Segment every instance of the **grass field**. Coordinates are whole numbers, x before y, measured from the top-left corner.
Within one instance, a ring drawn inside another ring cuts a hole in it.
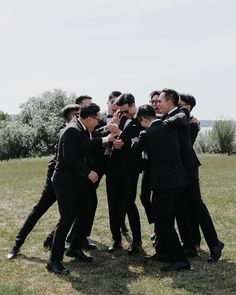
[[[45,179],[48,158],[16,160],[7,162],[0,162],[0,295],[36,294],[44,295],[61,294],[65,295],[82,294],[134,294],[171,295],[178,294],[185,295],[195,294],[236,295],[236,289],[236,156],[201,156],[202,167],[200,171],[202,194],[212,216],[220,238],[225,244],[223,256],[219,262],[214,264],[207,264],[208,250],[204,240],[202,243],[202,249],[199,257],[191,260],[193,270],[186,272],[164,274],[159,271],[160,263],[147,263],[144,258],[145,254],[153,254],[150,237],[154,228],[147,223],[144,211],[138,199],[138,205],[141,217],[144,252],[129,258],[124,250],[120,251],[114,255],[109,254],[106,250],[111,241],[108,219],[108,215],[104,182],[102,181],[98,192],[99,202],[91,238],[97,243],[100,251],[89,252],[95,259],[94,263],[89,265],[81,263],[65,257],[65,266],[71,270],[71,274],[67,277],[59,276],[47,272],[45,265],[49,253],[41,247],[46,234],[51,231],[58,219],[57,206],[55,205],[44,215],[26,241],[21,250],[21,255],[13,261],[6,261],[5,256],[11,246],[17,233],[25,218],[39,198]],[[128,241],[123,240],[124,248],[128,246]]]

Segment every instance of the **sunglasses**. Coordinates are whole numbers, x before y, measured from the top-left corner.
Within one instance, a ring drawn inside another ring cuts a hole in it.
[[[92,118],[98,121],[99,123],[100,120],[101,119],[94,116],[89,116]]]

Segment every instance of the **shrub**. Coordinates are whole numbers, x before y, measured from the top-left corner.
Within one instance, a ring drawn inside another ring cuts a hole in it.
[[[234,121],[230,119],[225,120],[221,119],[216,121],[213,126],[211,134],[214,145],[213,146],[213,150],[215,153],[226,154],[230,155],[236,151],[235,141],[236,131],[236,125]]]
[[[224,119],[226,120],[220,119],[222,120],[216,120],[212,128],[212,130],[205,133],[201,133],[199,134],[195,144],[195,148],[198,153],[215,153],[226,154],[230,155],[236,152],[236,146],[235,142],[236,134],[236,125],[234,120],[228,119]]]

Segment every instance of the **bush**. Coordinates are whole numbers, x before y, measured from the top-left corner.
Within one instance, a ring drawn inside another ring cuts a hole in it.
[[[208,131],[204,133],[199,133],[196,141],[194,145],[194,147],[197,153],[208,153],[206,154],[212,153],[212,145],[211,131]]]
[[[205,133],[201,133],[199,134],[195,144],[195,148],[198,153],[213,153],[226,154],[230,155],[236,152],[236,146],[235,142],[236,136],[236,125],[234,120],[228,119],[222,120],[224,119],[220,120],[216,120],[212,128],[212,130]]]
[[[234,121],[229,119],[225,120],[217,120],[213,126],[211,134],[214,145],[213,146],[213,151],[216,153],[232,155],[236,150],[235,142],[236,130],[236,126]]]
[[[57,133],[60,125],[62,124],[63,120],[61,116],[61,109],[66,105],[70,103],[74,103],[76,98],[74,94],[67,96],[66,93],[58,89],[53,89],[55,90],[45,92],[38,97],[29,98],[27,102],[22,105],[20,114],[11,122],[4,121],[4,123],[0,129],[0,160],[13,158],[33,156],[45,156],[54,153],[55,146],[57,139]]]

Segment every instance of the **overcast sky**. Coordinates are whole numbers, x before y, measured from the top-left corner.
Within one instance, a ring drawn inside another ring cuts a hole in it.
[[[21,103],[26,102],[29,97],[36,96],[47,90],[58,88],[77,95],[89,94],[104,110],[108,94],[113,90],[135,94],[137,105],[147,103],[150,91],[169,87],[181,92],[192,93],[198,102],[193,114],[200,119],[216,119],[222,116],[228,118],[236,119],[236,95],[234,91],[236,82],[236,0],[217,1],[213,0],[96,0],[43,0],[39,1],[25,0],[0,0],[0,79],[1,83],[0,100],[0,110],[12,114],[19,112]]]

